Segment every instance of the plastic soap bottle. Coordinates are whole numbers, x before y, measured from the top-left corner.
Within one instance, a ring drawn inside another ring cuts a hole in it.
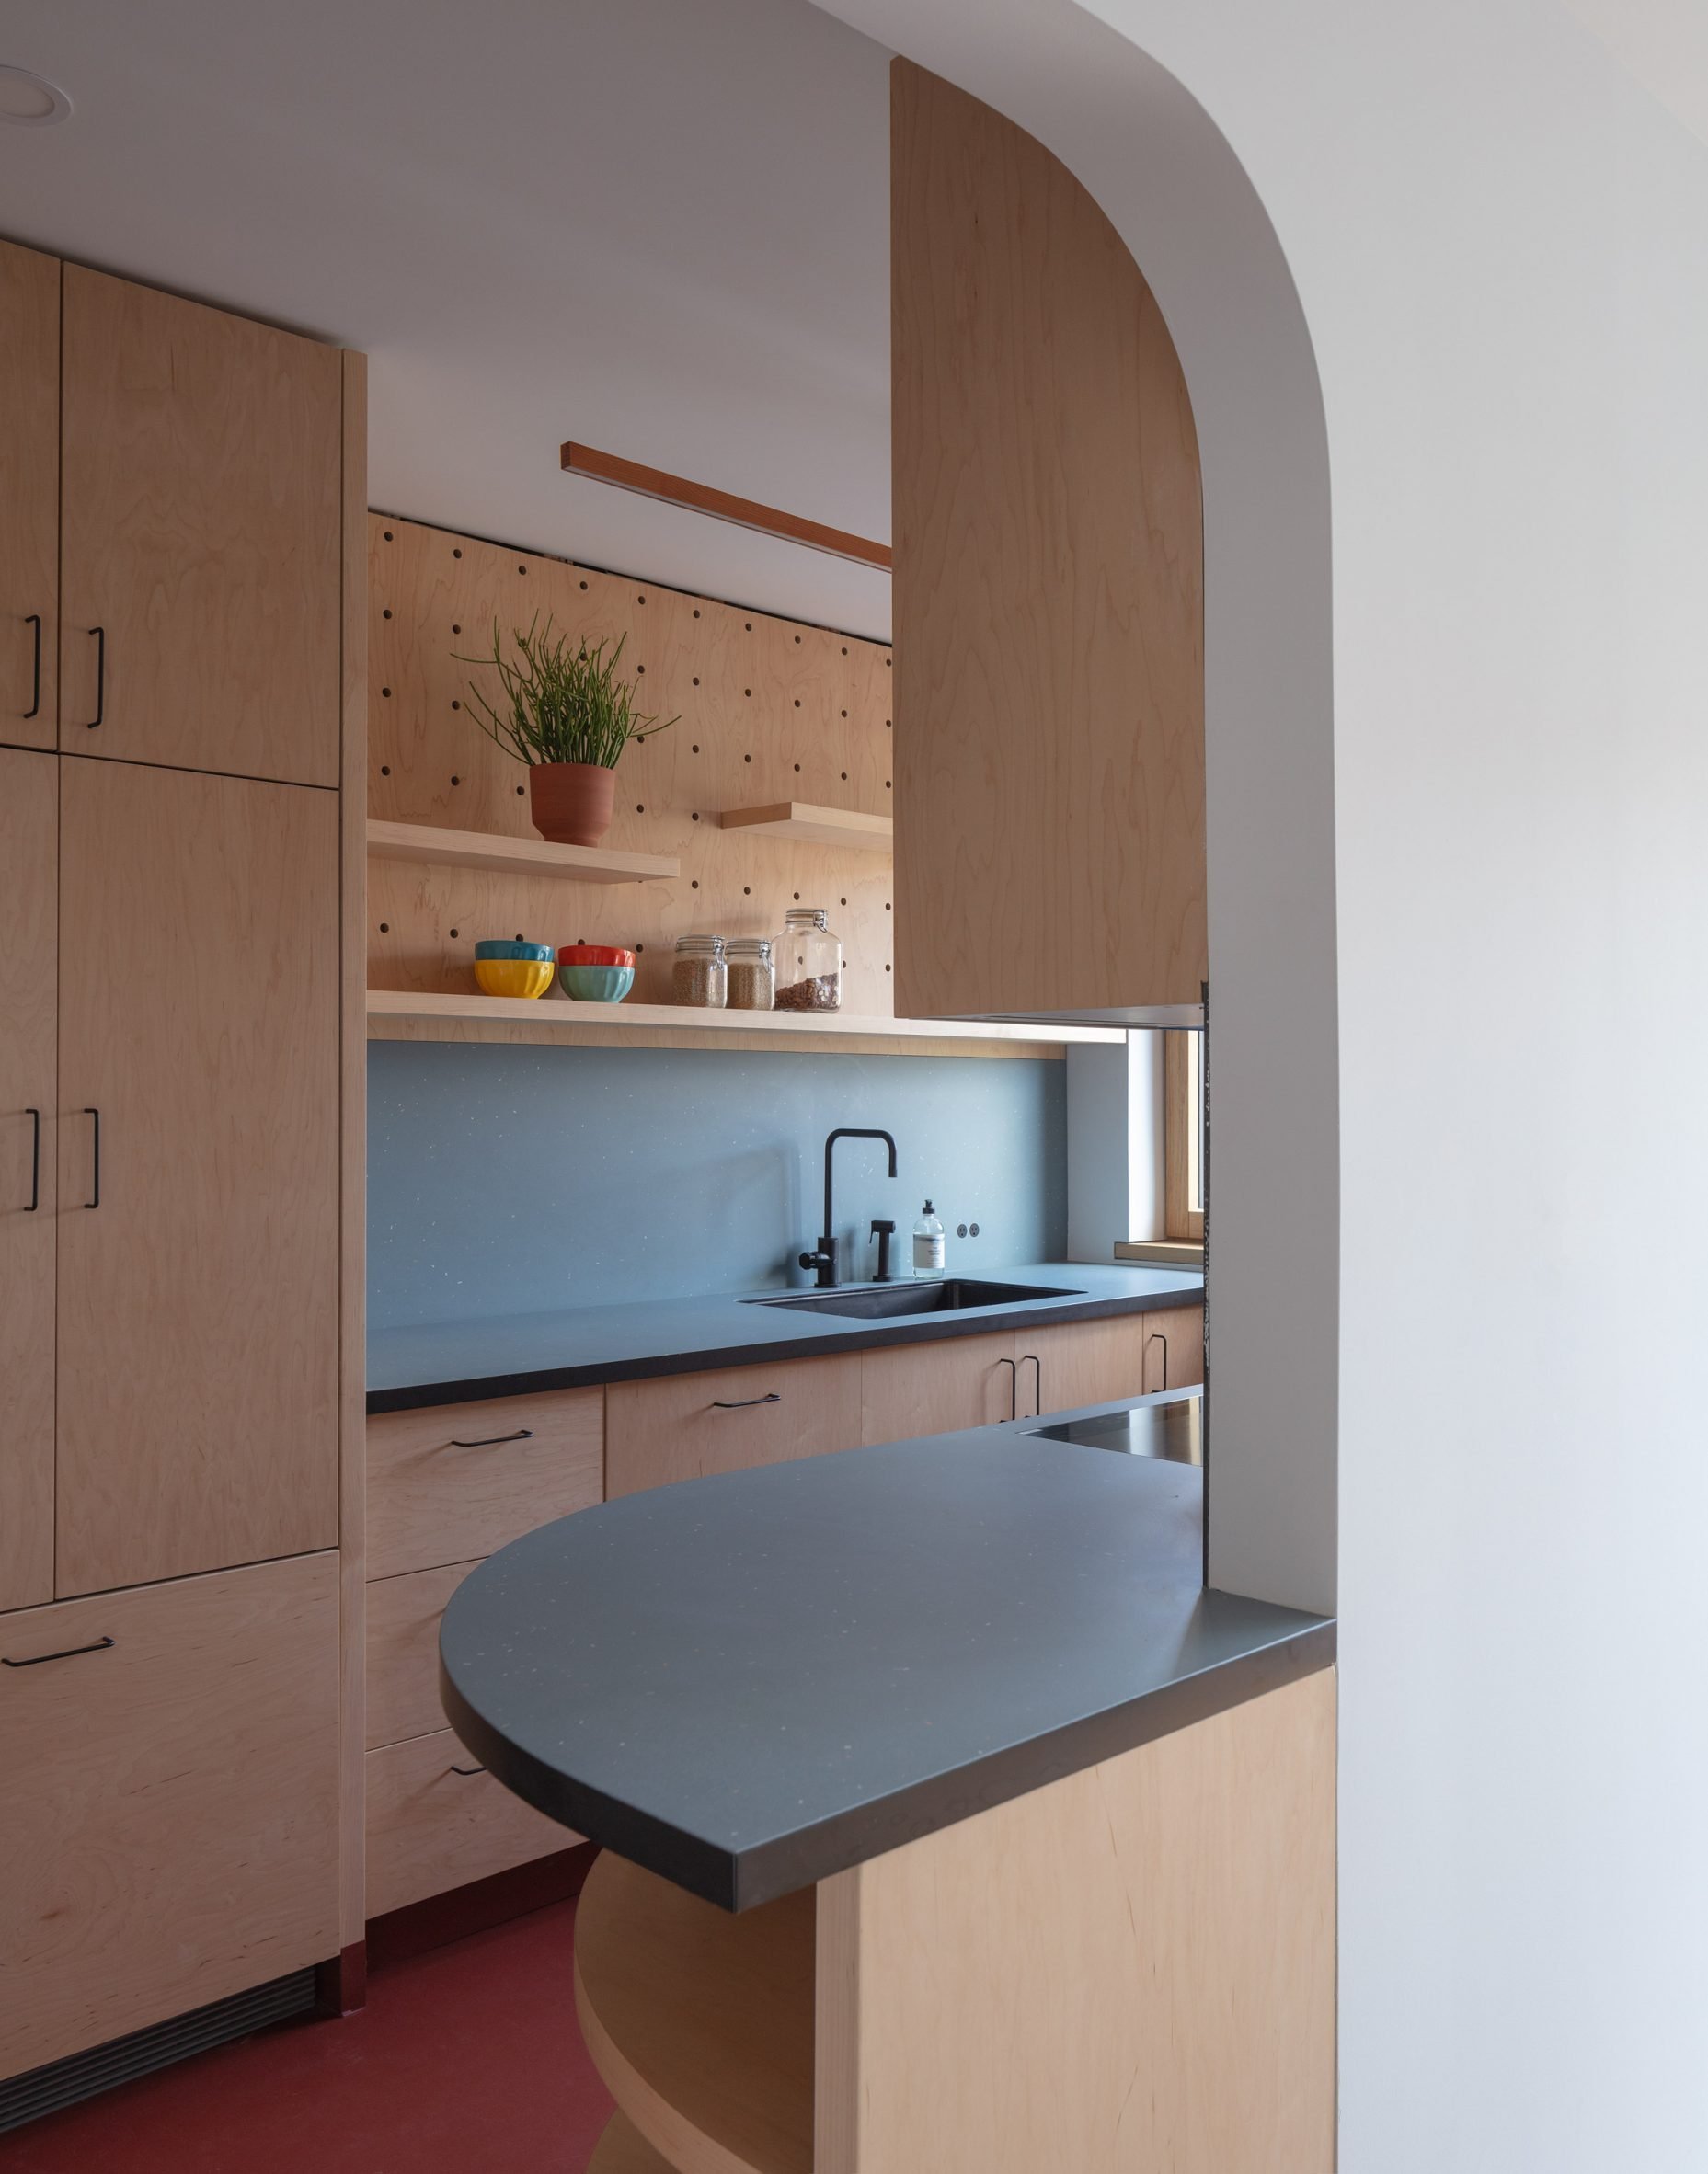
[[[946,1264],[946,1241],[944,1225],[934,1210],[933,1203],[927,1198],[919,1219],[914,1222],[912,1239],[912,1264],[915,1276],[937,1276],[944,1275]]]

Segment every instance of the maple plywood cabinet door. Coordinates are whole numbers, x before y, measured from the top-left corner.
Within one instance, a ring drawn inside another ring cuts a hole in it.
[[[0,1611],[50,1600],[53,1596],[54,1329],[56,973],[57,759],[51,754],[0,748]]]
[[[17,2074],[328,1957],[338,1951],[338,1596],[337,1556],[326,1553],[49,1606],[0,1619],[0,1833],[6,1844],[0,1888],[0,2075]]]
[[[75,265],[63,273],[62,750],[332,786],[339,777],[341,361],[338,349]]]
[[[58,554],[60,261],[10,243],[0,242],[0,742],[46,749],[57,744],[56,694]]]
[[[311,789],[62,756],[57,1589],[63,1596],[307,1551],[338,1541],[338,795]]]

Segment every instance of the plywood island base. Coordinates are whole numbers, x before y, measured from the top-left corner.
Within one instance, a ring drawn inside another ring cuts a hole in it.
[[[578,1917],[576,1998],[589,2049],[620,2109],[592,2163],[607,2174],[1330,2174],[1334,2159],[1335,1676],[1326,1669],[909,1844],[798,1893],[734,1917],[607,1852],[590,1874]]]

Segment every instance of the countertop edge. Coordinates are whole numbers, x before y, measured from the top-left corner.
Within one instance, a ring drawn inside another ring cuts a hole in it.
[[[1069,1323],[1201,1304],[1202,1291],[1171,1291],[1046,1301],[950,1314],[851,1323],[783,1340],[757,1340],[737,1345],[712,1345],[659,1355],[367,1390],[366,1413],[372,1415],[753,1365],[826,1357],[843,1353],[1016,1329],[1030,1323]]]
[[[740,1851],[725,1848],[583,1785],[517,1749],[465,1704],[440,1662],[440,1688],[444,1711],[457,1737],[505,1787],[544,1815],[728,1911],[739,1912],[797,1891],[981,1813],[1335,1665],[1337,1648],[1336,1619],[1326,1618],[1020,1744]]]

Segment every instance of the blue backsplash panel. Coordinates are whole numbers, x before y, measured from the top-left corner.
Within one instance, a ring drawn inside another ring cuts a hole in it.
[[[882,1126],[897,1138],[900,1178],[888,1181],[880,1142],[838,1143],[836,1218],[861,1278],[872,1274],[871,1219],[894,1219],[904,1267],[912,1222],[930,1196],[948,1231],[949,1269],[972,1275],[1013,1262],[1061,1258],[1066,1249],[1066,1065],[1059,1058],[936,1058],[375,1042],[369,1048],[369,1314],[378,1327],[808,1282],[794,1260],[820,1231],[824,1135],[835,1126]],[[957,1240],[956,1225],[976,1221],[980,1237]]]

